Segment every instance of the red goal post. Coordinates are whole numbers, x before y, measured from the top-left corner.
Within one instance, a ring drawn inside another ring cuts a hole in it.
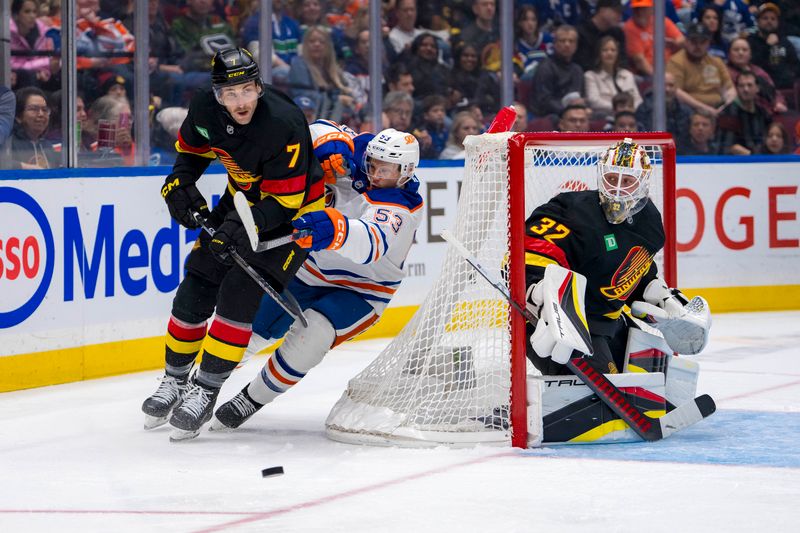
[[[527,398],[526,374],[536,372],[526,359],[525,320],[449,246],[440,274],[414,317],[370,365],[349,381],[348,387],[329,415],[326,425],[327,435],[335,440],[364,444],[416,446],[495,444],[525,447],[541,441],[541,417],[537,420],[536,397]],[[655,259],[660,271],[673,287],[676,281],[675,246],[675,146],[669,133],[558,133],[490,133],[467,138],[464,177],[456,216],[450,231],[491,274],[504,283],[517,303],[525,300],[524,222],[533,209],[563,190],[596,189],[598,154],[614,143],[629,136],[647,150],[653,164],[649,194],[663,216],[667,245]]]

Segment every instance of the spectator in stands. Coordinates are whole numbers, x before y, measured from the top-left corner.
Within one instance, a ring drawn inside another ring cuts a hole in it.
[[[594,68],[584,73],[584,80],[586,99],[596,117],[605,117],[610,115],[612,110],[612,100],[615,95],[624,92],[628,93],[633,97],[633,110],[640,105],[642,101],[634,76],[630,71],[620,66],[620,46],[614,37],[608,35],[600,39],[598,50],[598,55],[594,60]]]
[[[60,89],[50,94],[47,99],[51,111],[48,129],[45,135],[46,139],[52,142],[56,151],[60,151],[63,143],[62,126],[62,111],[61,107],[62,93]],[[87,114],[84,99],[82,94],[78,93],[75,98],[75,113],[78,147],[79,152],[82,149],[81,142],[82,133],[86,126]]]
[[[603,131],[612,131],[614,127],[614,118],[618,113],[625,112],[635,113],[637,106],[635,106],[633,96],[627,92],[622,92],[612,96],[612,111],[606,118],[606,122],[603,127]],[[637,126],[640,130],[640,127],[637,123]]]
[[[310,97],[306,96],[299,96],[294,99],[295,104],[302,110],[306,118],[307,123],[310,124],[317,120],[318,117],[317,112],[317,104]]]
[[[273,0],[272,27],[272,47],[279,60],[277,68],[274,61],[272,71],[273,83],[283,84],[287,81],[290,62],[297,56],[301,35],[300,25],[286,12],[283,0]],[[260,10],[256,10],[243,22],[241,36],[241,41],[250,51],[259,49],[259,36]]]
[[[151,94],[160,95],[165,106],[176,106],[182,104],[184,87],[183,78],[184,71],[180,64],[185,53],[172,34],[171,29],[162,12],[160,0],[148,0],[148,13],[150,26],[149,33],[150,46],[149,50],[150,84]]]
[[[465,159],[465,153],[464,140],[467,135],[476,135],[480,133],[480,125],[469,111],[458,112],[454,117],[452,125],[446,146],[439,156],[439,159],[446,160],[454,160]]]
[[[5,168],[2,166],[3,156],[3,148],[12,131],[14,124],[16,102],[16,98],[12,90],[6,86],[0,85],[0,168]]]
[[[784,125],[780,122],[773,122],[768,126],[766,136],[763,143],[756,148],[755,153],[767,155],[783,155],[792,153],[793,148],[789,134]]]
[[[625,35],[620,26],[622,14],[622,7],[621,0],[597,0],[594,14],[590,17],[585,16],[577,28],[578,34],[578,47],[574,59],[585,72],[597,66],[596,62],[600,52],[601,40],[606,37],[611,37],[617,42],[619,50],[618,55],[620,64],[626,64],[625,49]]]
[[[175,106],[163,108],[157,113],[151,130],[152,148],[151,158],[154,158],[156,165],[165,165],[174,163],[176,156],[175,144],[178,138],[178,133],[183,122],[188,114],[188,108]]]
[[[384,111],[389,121],[388,127],[396,129],[399,131],[409,131],[412,122],[414,107],[414,103],[413,99],[408,93],[399,91],[388,92],[384,99]]]
[[[779,26],[780,9],[773,2],[768,2],[761,5],[758,10],[757,27],[757,32],[748,37],[752,52],[752,61],[763,68],[771,77],[778,89],[791,89],[800,75],[800,62],[797,52],[784,33],[780,31]]]
[[[654,23],[653,10],[653,0],[631,0],[630,4],[633,9],[631,18],[623,25],[626,41],[626,52],[634,73],[649,78],[653,75],[653,55],[654,51],[653,34]],[[665,60],[669,60],[672,54],[682,48],[684,43],[683,35],[674,23],[665,17]]]
[[[33,0],[12,0],[11,7],[11,18],[9,22],[11,51],[26,54],[12,56],[10,60],[12,70],[16,72],[17,80],[16,87],[20,88],[31,85],[38,85],[49,81],[52,76],[58,69],[58,58],[47,54],[55,49],[52,39],[46,36],[47,28],[44,22],[37,20],[38,8],[37,3]],[[36,52],[42,52],[42,55],[35,55]]]
[[[714,115],[704,110],[697,110],[692,112],[690,119],[689,133],[686,141],[677,146],[678,155],[719,155],[720,149],[718,144],[715,139],[716,135],[716,121]]]
[[[722,38],[720,18],[720,11],[714,4],[707,4],[700,12],[698,22],[704,26],[709,31],[711,38],[709,50],[709,54],[714,57],[718,57],[725,62],[727,57],[728,43]]]
[[[740,0],[697,0],[693,16],[693,20],[701,22],[704,8],[708,6],[713,6],[722,14],[721,25],[721,35],[723,40],[728,43],[738,36],[751,29],[754,25],[752,16],[748,8],[747,3]],[[755,3],[751,1],[750,4]]]
[[[357,88],[351,75],[352,86],[348,84],[348,80],[337,63],[330,33],[324,26],[314,26],[306,29],[301,54],[293,59],[289,75],[290,91],[293,97],[308,96],[318,103],[318,115],[338,122],[347,122],[359,108],[355,98]]]
[[[390,30],[388,35],[390,44],[396,55],[400,55],[409,50],[414,39],[424,31],[421,29],[417,28],[417,0],[397,0],[396,6],[394,12],[397,21],[394,27]]]
[[[439,61],[439,52],[437,39],[431,34],[424,33],[417,36],[412,43],[407,60],[408,70],[412,74],[414,86],[414,97],[419,103],[427,96],[434,94],[445,95],[447,91],[450,73],[449,69]]]
[[[356,80],[363,91],[368,95],[370,87],[369,64],[369,47],[370,37],[369,30],[362,30],[358,33],[353,50],[353,55],[347,59],[344,66],[344,70],[352,75]],[[385,55],[381,64],[386,65]]]
[[[444,150],[449,134],[449,132],[445,124],[446,110],[447,99],[440,95],[430,95],[423,100],[422,105],[423,112],[421,125],[413,132],[418,139],[423,138],[428,142],[424,145],[420,142],[421,149],[420,156],[423,159],[438,159],[440,153]]]
[[[637,132],[638,128],[635,114],[630,111],[622,111],[615,114],[612,127],[612,132]]]
[[[521,5],[516,12],[515,34],[516,38],[514,63],[516,76],[522,80],[531,80],[539,63],[547,58],[552,48],[553,39],[550,33],[541,29],[536,9],[530,5]]]
[[[46,169],[60,166],[58,156],[54,150],[51,142],[44,138],[48,127],[51,110],[47,104],[45,93],[37,87],[26,87],[16,91],[16,99],[15,122],[12,132],[11,143],[11,156],[14,162],[11,167],[25,169]]]
[[[474,17],[473,21],[463,28],[459,36],[460,41],[474,45],[478,52],[479,56],[481,56],[485,47],[489,44],[499,40],[500,36],[496,14],[496,0],[472,0],[472,10]]]
[[[528,116],[527,108],[522,102],[516,101],[513,104],[516,114],[516,119],[512,128],[512,131],[517,132],[524,132],[528,131],[527,127],[529,119]]]
[[[413,78],[406,65],[403,61],[399,61],[392,64],[387,70],[386,91],[389,92],[393,92],[398,91],[413,95],[414,91],[414,85]]]
[[[676,96],[677,89],[674,77],[668,70],[665,74],[665,81],[664,85],[665,95],[666,124],[667,130],[674,137],[676,144],[687,143],[691,109],[680,101]],[[654,107],[652,90],[643,96],[643,103],[637,108],[636,113],[640,131],[653,131],[653,113]]]
[[[579,8],[578,0],[522,0],[535,6],[540,16],[541,26],[548,28],[554,28],[564,24],[577,25],[582,14]]]
[[[766,135],[767,126],[771,123],[771,114],[756,103],[758,87],[755,75],[751,72],[742,72],[738,77],[736,87],[737,95],[736,99],[722,110],[718,117],[718,127],[721,140],[720,144],[727,153],[734,155],[750,155],[763,142]]]
[[[777,90],[773,81],[769,74],[760,67],[751,62],[751,51],[749,40],[743,36],[733,40],[730,45],[727,65],[731,80],[735,84],[740,73],[744,71],[752,71],[756,76],[759,88],[758,103],[774,113],[785,113],[788,109],[784,95]]]
[[[82,135],[84,145],[90,153],[83,157],[81,163],[90,166],[110,166],[116,164],[133,165],[135,149],[132,134],[131,107],[127,99],[106,95],[93,102],[89,109],[87,123]]]
[[[551,114],[560,114],[563,108],[561,99],[568,94],[575,92],[583,95],[584,89],[583,69],[572,60],[576,50],[578,35],[574,27],[567,25],[561,25],[554,31],[554,55],[541,62],[534,75],[533,84],[534,90],[531,95],[530,108],[536,116],[543,116]]]
[[[703,109],[714,114],[719,113],[721,108],[731,103],[737,95],[726,66],[720,58],[709,55],[708,51],[710,46],[711,36],[707,28],[700,24],[693,24],[687,29],[686,42],[686,48],[674,54],[667,64],[667,70],[674,76],[678,99],[694,109]]]
[[[307,28],[318,25],[323,24],[323,9],[321,0],[301,0],[299,4],[299,8],[296,9],[296,15],[302,32],[304,33]]]
[[[454,54],[455,63],[450,77],[449,88],[451,102],[459,102],[465,98],[478,104],[484,113],[490,114],[495,113],[499,108],[500,91],[499,80],[496,73],[487,71],[481,68],[481,63],[475,46],[461,41],[456,47]]]
[[[186,53],[182,65],[183,69],[186,73],[187,88],[191,89],[205,85],[210,81],[209,66],[211,59],[218,50],[235,47],[235,36],[232,28],[227,21],[212,13],[212,0],[186,0],[186,11],[172,21],[172,33],[178,43]]]
[[[589,122],[590,110],[582,105],[571,105],[564,108],[561,112],[558,123],[558,131],[563,132],[589,132]]]

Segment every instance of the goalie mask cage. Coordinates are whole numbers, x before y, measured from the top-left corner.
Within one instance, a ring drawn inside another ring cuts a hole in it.
[[[537,398],[526,399],[526,373],[537,373],[526,360],[526,338],[524,318],[452,248],[448,247],[438,279],[412,319],[371,364],[349,381],[348,387],[327,417],[326,430],[331,439],[350,443],[407,446],[498,444],[528,447],[528,402]],[[507,286],[516,302],[525,302],[524,222],[534,208],[564,190],[597,189],[597,156],[615,142],[630,136],[648,152],[653,166],[649,194],[663,216],[667,246],[655,259],[664,278],[675,287],[675,147],[670,135],[658,133],[501,133],[467,137],[464,179],[452,233],[494,277]],[[531,409],[531,428],[542,425],[535,420]]]

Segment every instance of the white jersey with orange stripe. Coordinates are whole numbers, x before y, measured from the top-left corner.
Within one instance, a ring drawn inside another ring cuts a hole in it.
[[[416,191],[419,183],[416,179],[403,188],[373,189],[360,193],[353,188],[353,180],[349,177],[341,177],[333,184],[328,184],[327,205],[340,211],[348,220],[349,230],[344,244],[337,251],[324,250],[311,253],[297,275],[299,280],[309,285],[346,288],[357,292],[380,313],[384,310],[405,276],[403,266],[414,238],[415,233],[421,222],[423,201]],[[342,131],[333,122],[329,128],[319,128],[332,140],[341,140]],[[353,137],[358,143],[360,136]]]

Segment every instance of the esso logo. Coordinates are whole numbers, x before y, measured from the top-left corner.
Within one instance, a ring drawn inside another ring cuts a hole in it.
[[[55,258],[54,241],[50,225],[44,212],[37,202],[27,193],[11,187],[0,187],[0,273],[0,293],[3,297],[0,301],[0,329],[12,327],[22,322],[35,312],[46,296],[52,279]]]

